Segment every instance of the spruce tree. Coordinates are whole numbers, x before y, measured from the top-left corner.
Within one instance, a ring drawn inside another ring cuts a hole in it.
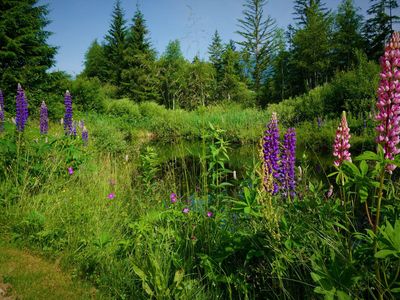
[[[216,77],[218,83],[221,80],[222,74],[222,55],[224,51],[221,38],[217,30],[216,30],[213,36],[212,41],[208,48],[209,59],[216,71]]]
[[[124,69],[121,76],[122,86],[122,92],[133,100],[138,102],[150,100],[158,101],[159,97],[159,82],[156,75],[158,71],[155,61],[155,53],[151,46],[148,36],[148,30],[145,23],[144,17],[141,11],[138,8],[133,19],[133,24],[131,27],[127,37],[127,47],[124,52]]]
[[[109,72],[109,62],[105,54],[105,50],[103,46],[98,43],[96,38],[96,40],[94,40],[85,54],[85,58],[83,75],[90,78],[92,77],[96,77],[102,81],[102,82],[106,82],[108,80]]]
[[[364,29],[364,36],[367,41],[368,46],[366,50],[369,58],[377,61],[382,54],[384,48],[385,42],[390,35],[393,31],[393,25],[400,22],[400,17],[393,14],[393,10],[398,7],[398,1],[394,0],[371,0],[371,5],[367,12],[370,17],[365,24]]]
[[[24,88],[31,91],[38,89],[45,83],[49,76],[46,72],[54,63],[54,57],[56,53],[56,47],[48,46],[47,39],[51,33],[44,29],[49,22],[47,18],[48,10],[46,5],[40,5],[38,0],[21,0],[19,1],[0,1],[0,87],[6,95],[14,95],[16,89],[17,83],[21,83]]]
[[[329,70],[331,63],[331,58],[330,54],[332,51],[331,38],[331,28],[332,20],[330,16],[325,14],[323,7],[320,1],[312,0],[307,1],[302,1],[309,3],[303,11],[304,15],[298,17],[305,22],[302,26],[295,31],[292,41],[292,48],[293,55],[291,60],[295,70],[298,74],[302,74],[301,78],[296,78],[304,84],[298,92],[303,92],[327,81],[333,74]]]
[[[364,47],[363,39],[361,34],[362,16],[358,14],[353,2],[353,0],[343,0],[338,7],[338,11],[335,17],[335,31],[333,35],[333,40],[334,50],[332,56],[333,67],[339,70],[351,69],[357,61],[357,51],[361,51]]]
[[[164,53],[161,57],[159,62],[160,66],[160,74],[161,84],[160,82],[162,101],[160,102],[166,106],[166,107],[174,109],[178,106],[181,101],[184,91],[186,84],[185,74],[185,70],[188,64],[185,59],[182,53],[179,40],[175,40],[169,42]]]
[[[108,62],[109,74],[109,81],[116,86],[120,86],[121,80],[121,76],[123,68],[123,57],[126,46],[126,22],[124,18],[124,12],[121,6],[120,0],[117,0],[114,7],[111,24],[107,34],[105,37],[106,44],[105,47],[105,54],[107,58]]]
[[[240,29],[237,33],[241,35],[244,40],[237,43],[243,47],[244,53],[247,53],[247,65],[253,81],[253,87],[258,96],[259,95],[263,80],[263,75],[270,63],[270,57],[274,47],[273,38],[275,30],[275,21],[269,16],[265,16],[263,7],[266,5],[266,0],[247,0],[244,5],[243,18],[238,20]]]

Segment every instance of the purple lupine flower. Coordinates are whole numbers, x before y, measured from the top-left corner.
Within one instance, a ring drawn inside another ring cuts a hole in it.
[[[295,176],[295,163],[296,157],[295,159],[296,147],[296,133],[294,128],[289,128],[284,136],[283,149],[281,160],[283,177],[282,183],[282,187],[285,192],[293,198],[295,194],[296,183]]]
[[[378,113],[376,116],[376,120],[380,122],[376,129],[378,133],[377,142],[382,145],[385,156],[386,159],[393,160],[395,155],[400,152],[398,145],[400,141],[400,88],[400,32],[394,32],[388,44],[386,44],[384,55],[380,59],[380,63],[382,71],[380,75],[381,79],[377,93],[378,95],[378,100],[376,105],[378,109]],[[391,174],[396,167],[394,164],[388,164],[385,170]]]
[[[76,137],[77,133],[77,122],[75,121],[73,121],[72,126],[70,133],[72,136]]]
[[[182,213],[187,214],[191,211],[190,210],[188,207],[185,207],[182,211]]]
[[[71,135],[72,133],[73,127],[72,116],[73,118],[72,103],[72,99],[70,94],[68,90],[67,90],[65,94],[64,100],[65,108],[65,113],[63,121],[64,125],[64,130],[66,135]]]
[[[172,203],[176,203],[177,201],[177,195],[175,193],[171,193],[170,196],[170,202]]]
[[[25,97],[25,94],[20,84],[18,83],[17,93],[16,100],[16,127],[18,131],[23,132],[28,118],[28,105],[27,101]]]
[[[0,92],[0,106],[4,112],[4,97],[1,89]]]
[[[268,177],[268,174],[272,174],[273,178],[275,179],[273,183],[273,190],[268,192],[275,194],[279,191],[279,183],[282,177],[281,174],[281,168],[279,158],[280,154],[279,147],[279,133],[277,116],[275,112],[274,112],[268,125],[263,138],[263,144],[264,166],[264,171],[268,173],[266,177]]]
[[[43,134],[47,134],[48,132],[48,110],[46,105],[44,101],[43,101],[41,105],[40,112],[40,133]]]
[[[346,114],[343,110],[341,121],[336,132],[336,134],[333,147],[333,156],[337,157],[335,161],[334,160],[334,165],[338,167],[342,164],[342,162],[346,160],[351,162],[351,153],[349,152],[350,144],[349,142],[351,135],[349,134],[350,130],[348,126],[346,116]]]
[[[84,126],[82,130],[82,139],[84,146],[87,146],[88,142],[88,132],[85,126]]]

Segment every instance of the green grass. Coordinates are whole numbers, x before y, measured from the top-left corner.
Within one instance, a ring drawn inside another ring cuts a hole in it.
[[[15,248],[0,242],[0,275],[5,283],[12,285],[10,296],[15,296],[19,299],[25,299],[29,300],[40,299],[75,299],[79,300],[88,299],[109,299],[102,295],[99,291],[87,284],[74,280],[60,269],[59,265],[47,261],[25,250]]]

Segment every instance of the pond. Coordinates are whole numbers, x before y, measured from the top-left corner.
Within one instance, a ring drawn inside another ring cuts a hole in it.
[[[178,189],[185,190],[192,190],[200,185],[202,170],[206,170],[208,162],[205,162],[206,165],[202,165],[202,159],[208,152],[208,145],[200,141],[195,142],[182,140],[171,144],[156,143],[151,145],[156,151],[161,164],[161,169],[162,177],[170,176],[174,178],[174,182]],[[330,181],[333,182],[333,178],[328,179],[327,175],[334,171],[333,165],[333,159],[330,153],[326,152],[321,153],[317,153],[311,149],[303,146],[299,146],[296,152],[296,167],[302,166],[303,172],[306,168],[310,177],[321,181],[328,186]],[[246,172],[250,170],[259,160],[259,155],[260,149],[257,143],[242,145],[231,145],[228,150],[229,161],[226,164],[226,168],[235,172],[236,178],[240,180],[246,177]],[[231,181],[235,180],[234,175],[230,174],[227,179]]]

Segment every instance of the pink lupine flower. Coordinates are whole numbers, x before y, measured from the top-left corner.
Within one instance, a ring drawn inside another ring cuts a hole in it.
[[[386,160],[387,159],[393,160],[394,156],[400,152],[398,145],[400,141],[400,123],[400,66],[400,32],[394,32],[390,40],[386,45],[384,55],[380,58],[381,72],[380,76],[381,78],[377,93],[378,95],[378,100],[376,105],[378,109],[378,114],[376,115],[376,119],[379,123],[375,130],[378,132],[376,142],[382,145]],[[392,164],[387,164],[386,169],[390,174],[397,167]]]
[[[73,175],[74,171],[72,167],[68,167],[68,171],[69,175]]]
[[[190,209],[187,207],[185,207],[182,211],[182,213],[187,214],[189,213]]]
[[[342,162],[346,160],[351,162],[351,153],[349,152],[350,144],[349,142],[351,135],[349,134],[350,130],[347,123],[346,114],[347,113],[343,112],[341,121],[336,132],[336,134],[333,147],[333,154],[336,158],[335,162],[334,160],[334,165],[338,167],[342,164]]]
[[[213,212],[209,211],[207,213],[207,217],[210,218],[213,216]]]
[[[171,193],[170,195],[170,199],[171,203],[176,203],[177,201],[177,195],[175,193]]]

